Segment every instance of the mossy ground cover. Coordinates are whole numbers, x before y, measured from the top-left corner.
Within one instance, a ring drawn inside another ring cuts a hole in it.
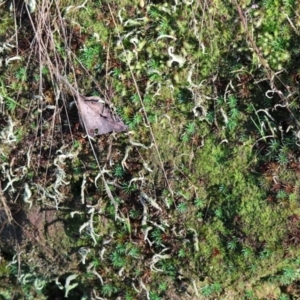
[[[54,1],[41,0],[37,1],[0,1],[1,18],[0,25],[0,154],[1,172],[0,295],[4,299],[192,299],[298,299],[300,270],[299,140],[300,136],[299,107],[299,55],[300,9],[293,0],[261,1],[257,4],[250,1]],[[89,138],[81,127],[73,96],[60,79],[62,75],[82,94],[99,96],[107,100],[128,127],[128,132]]]

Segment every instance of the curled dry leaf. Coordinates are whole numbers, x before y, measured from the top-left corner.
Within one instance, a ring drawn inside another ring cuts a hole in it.
[[[77,97],[77,106],[83,127],[85,128],[88,135],[92,136],[104,134],[111,132],[118,132],[127,131],[128,128],[119,117],[116,113],[112,111],[110,107],[101,98],[96,96],[86,97],[78,93],[78,92],[64,77],[60,76],[59,77],[68,87],[72,91],[73,95]]]
[[[78,107],[80,116],[86,130],[89,135],[93,136],[103,134],[110,132],[119,132],[126,131],[127,127],[114,112],[112,112],[110,108],[98,97],[86,97],[78,96]]]

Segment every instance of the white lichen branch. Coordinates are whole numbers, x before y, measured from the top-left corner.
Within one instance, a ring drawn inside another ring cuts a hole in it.
[[[170,60],[167,63],[168,66],[171,67],[173,63],[173,62],[177,62],[179,65],[179,67],[183,67],[184,63],[185,65],[186,60],[183,56],[176,54],[173,53],[174,49],[175,48],[171,46],[171,47],[168,48],[168,55],[170,56]]]

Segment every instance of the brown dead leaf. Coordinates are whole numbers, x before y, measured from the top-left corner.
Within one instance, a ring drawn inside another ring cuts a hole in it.
[[[105,134],[109,132],[119,132],[126,131],[127,127],[120,119],[116,114],[112,112],[108,105],[103,102],[100,97],[86,97],[78,96],[78,104],[79,114],[86,130],[89,135],[93,136],[98,135]]]
[[[96,96],[86,97],[78,93],[78,92],[64,77],[60,76],[59,77],[68,87],[72,91],[73,95],[77,97],[77,106],[81,120],[83,124],[82,124],[86,130],[88,135],[92,136],[104,134],[111,132],[118,132],[127,131],[128,128],[119,117],[116,113],[112,111],[110,107],[101,98]]]

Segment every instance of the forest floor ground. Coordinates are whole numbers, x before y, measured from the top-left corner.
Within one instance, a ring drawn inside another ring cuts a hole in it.
[[[0,2],[0,293],[0,299],[173,299],[300,299],[300,256],[300,106],[299,102],[300,60],[300,7],[292,0],[236,1],[158,1],[8,0]],[[85,96],[98,96],[128,127],[127,131],[96,136],[86,135],[77,108],[78,93]]]

